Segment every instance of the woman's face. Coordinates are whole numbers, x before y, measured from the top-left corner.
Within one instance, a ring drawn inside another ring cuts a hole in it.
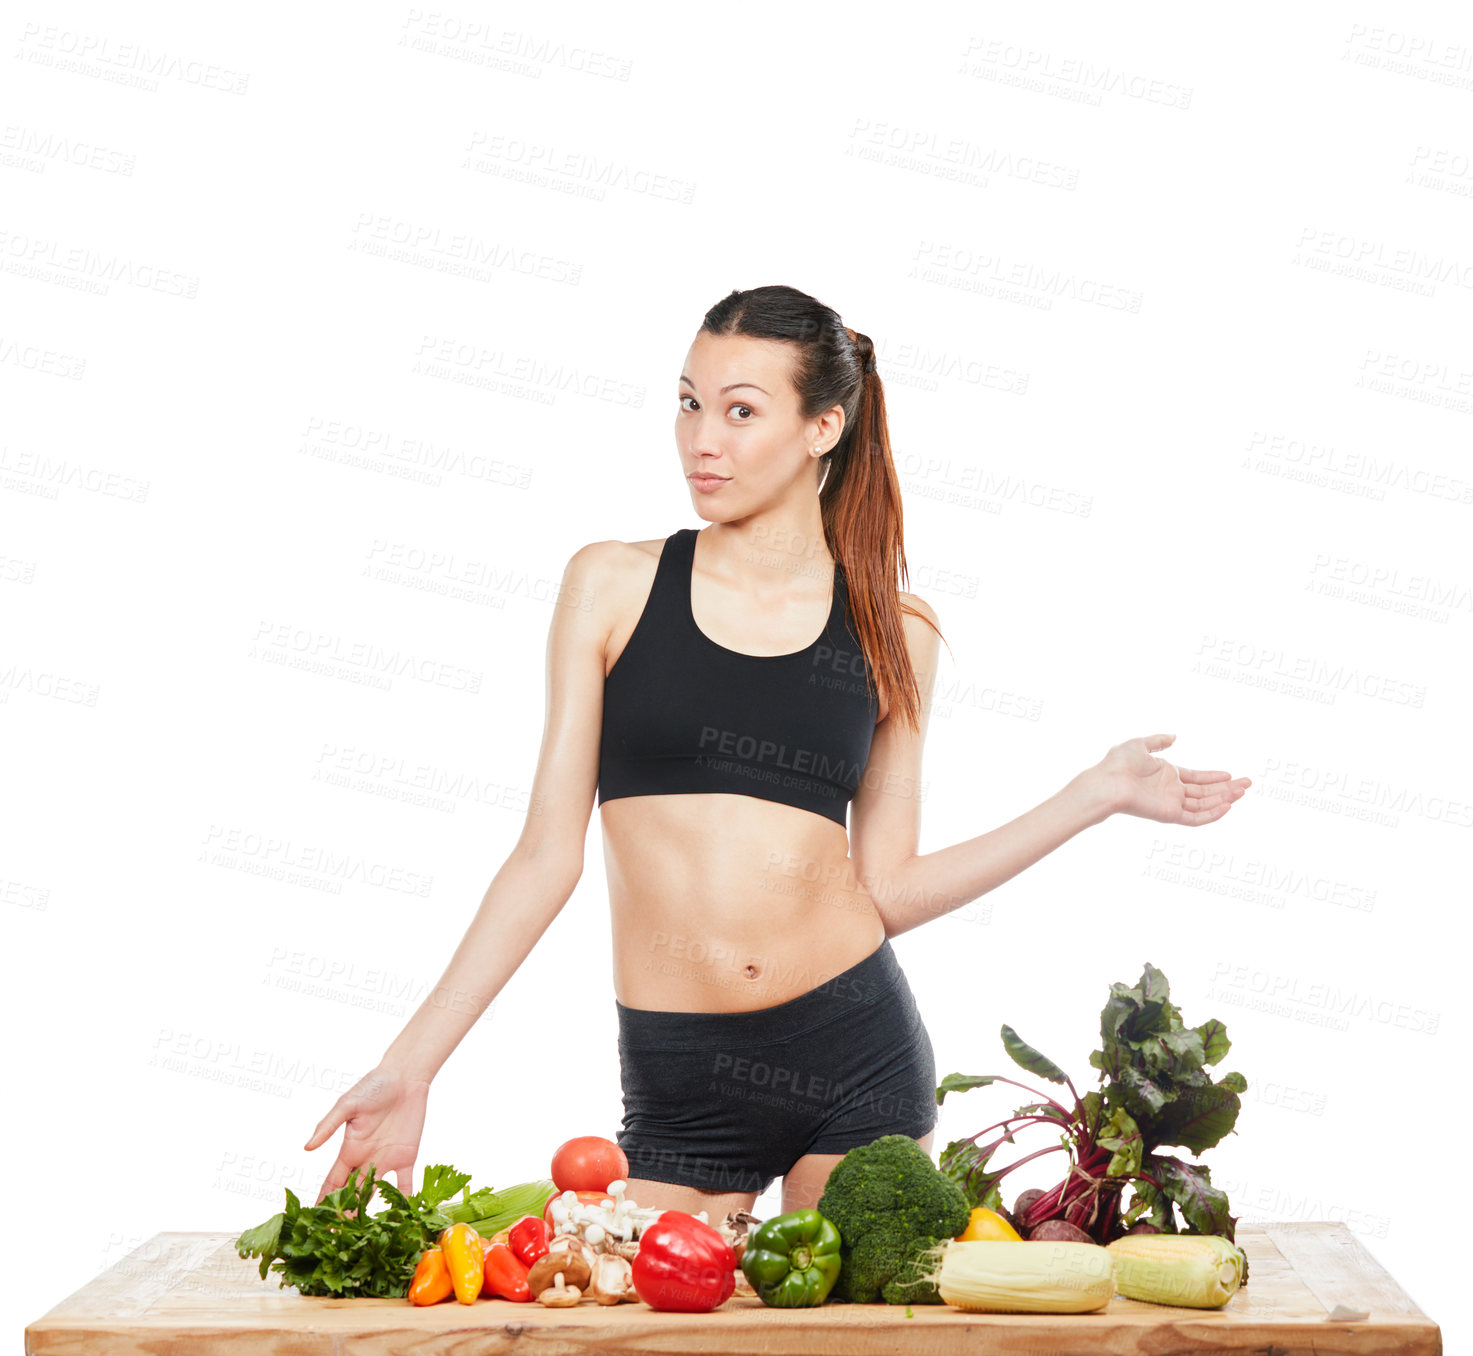
[[[794,349],[787,343],[739,336],[715,336],[701,330],[691,346],[678,385],[678,410],[675,423],[677,448],[698,512],[709,521],[736,520],[796,493],[811,494],[816,480],[815,444],[827,452],[842,432],[842,412],[838,406],[815,419],[803,419],[788,373]]]

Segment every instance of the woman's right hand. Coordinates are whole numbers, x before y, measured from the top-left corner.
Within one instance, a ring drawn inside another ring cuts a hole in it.
[[[413,1194],[413,1172],[425,1120],[429,1083],[379,1065],[345,1092],[318,1124],[304,1148],[311,1151],[328,1140],[340,1125],[347,1127],[336,1159],[321,1186],[315,1204],[320,1203],[326,1195],[346,1184],[352,1175],[371,1161],[377,1178],[386,1178],[391,1169],[396,1173],[398,1189],[407,1196]]]

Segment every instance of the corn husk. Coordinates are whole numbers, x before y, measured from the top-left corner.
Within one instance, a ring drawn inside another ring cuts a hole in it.
[[[1082,1313],[1105,1308],[1114,1292],[1114,1259],[1106,1248],[1093,1243],[1026,1241],[951,1241],[941,1256],[937,1286],[941,1300],[955,1307],[981,1312]]]
[[[1228,1239],[1215,1235],[1143,1234],[1122,1237],[1107,1245],[1115,1260],[1117,1289],[1122,1296],[1146,1302],[1193,1308],[1219,1308],[1228,1302],[1242,1284],[1244,1258],[1240,1250]]]

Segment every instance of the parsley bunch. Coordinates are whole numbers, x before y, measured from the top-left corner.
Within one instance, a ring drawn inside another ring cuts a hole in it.
[[[452,1222],[437,1208],[469,1183],[470,1176],[444,1164],[426,1167],[420,1191],[408,1198],[385,1179],[374,1180],[374,1163],[368,1163],[360,1179],[356,1174],[316,1206],[304,1207],[289,1188],[285,1188],[286,1208],[264,1223],[242,1233],[235,1244],[240,1258],[260,1257],[260,1275],[264,1279],[270,1270],[280,1273],[282,1287],[295,1286],[302,1295],[352,1297],[405,1298],[420,1256]],[[376,1215],[369,1215],[367,1207],[377,1189],[389,1206]]]

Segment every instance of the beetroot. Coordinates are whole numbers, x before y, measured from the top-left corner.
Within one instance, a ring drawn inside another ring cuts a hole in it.
[[[1061,1218],[1052,1218],[1042,1222],[1028,1233],[1028,1241],[1057,1242],[1080,1242],[1092,1244],[1096,1241],[1082,1229]]]
[[[1020,1233],[1027,1237],[1022,1225],[1024,1214],[1033,1203],[1044,1194],[1043,1190],[1038,1188],[1031,1188],[1020,1193],[1014,1204],[1013,1215]]]

